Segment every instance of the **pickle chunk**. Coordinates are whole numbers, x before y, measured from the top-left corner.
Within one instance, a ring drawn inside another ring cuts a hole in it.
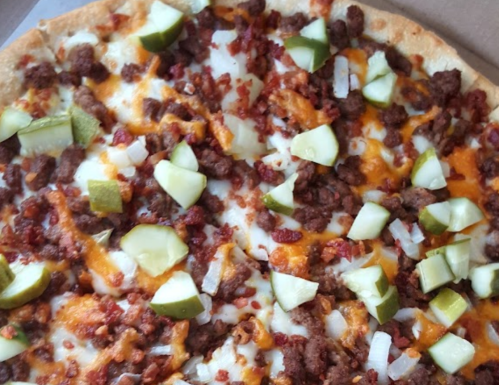
[[[87,113],[80,108],[76,106],[72,106],[70,110],[71,119],[72,125],[73,135],[75,142],[81,145],[86,148],[92,143],[95,137],[99,134],[100,130],[100,121],[91,115]]]
[[[188,247],[176,233],[174,229],[168,226],[143,224],[135,227],[121,239],[120,246],[125,253],[136,260],[140,267],[150,275],[154,277],[162,274],[184,259],[188,252]]]
[[[105,181],[89,180],[88,184],[90,207],[92,211],[112,213],[122,213],[122,200],[119,186],[117,181]]]
[[[5,257],[1,254],[0,255],[0,292],[1,292],[7,288],[14,280],[15,279],[15,275],[11,269]]]
[[[26,335],[18,325],[12,324],[8,324],[0,329],[0,363],[20,354],[26,350],[30,346],[29,341]]]
[[[61,152],[73,143],[73,136],[72,132],[71,119],[69,115],[45,117],[34,121],[28,126],[18,132],[18,136],[21,146],[21,156],[32,157],[42,154],[57,152]]]
[[[19,307],[40,296],[48,286],[50,282],[50,273],[43,265],[35,264],[28,265],[19,267],[14,280],[0,295],[0,309],[10,309]]]
[[[205,310],[201,301],[199,293],[195,284],[191,276],[187,272],[176,271],[166,283],[161,286],[155,294],[150,304],[151,307],[157,314],[172,317],[176,319],[189,319],[195,317]]]

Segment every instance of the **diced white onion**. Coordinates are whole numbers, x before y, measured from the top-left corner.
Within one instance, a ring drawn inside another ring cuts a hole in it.
[[[156,345],[158,346],[152,346],[148,354],[153,356],[164,355],[170,355],[173,353],[173,349],[171,345]]]
[[[450,176],[450,166],[447,162],[441,161],[440,160],[440,164],[443,172],[444,177],[447,178]]]
[[[467,331],[464,327],[458,327],[455,332],[456,335],[462,338],[465,338]],[[499,337],[498,339],[498,346],[499,344]]]
[[[360,89],[360,82],[358,76],[355,74],[351,74],[350,77],[350,90],[356,90]]]
[[[477,149],[481,148],[481,144],[480,143],[476,138],[472,138],[469,145],[472,149]]]
[[[417,223],[413,223],[410,235],[412,240],[415,244],[418,244],[424,241],[425,238],[423,233]]]
[[[176,379],[173,383],[173,385],[189,385],[191,384],[187,382],[179,379]]]
[[[371,316],[369,320],[368,327],[369,329],[365,335],[366,342],[370,345],[371,345],[374,333],[375,333],[379,326],[379,322],[373,317]]]
[[[412,332],[416,340],[419,340],[421,333],[421,332],[423,328],[421,322],[418,320],[416,320],[412,328]]]
[[[412,139],[413,143],[416,150],[421,154],[425,152],[427,150],[432,146],[431,142],[423,136],[420,135],[416,135],[412,137]]]
[[[97,243],[104,246],[107,246],[109,242],[110,237],[113,231],[113,229],[108,229],[96,234],[92,235],[92,237],[95,241]]]
[[[337,274],[342,273],[356,269],[360,268],[372,258],[373,253],[369,253],[364,256],[360,257],[353,257],[351,261],[346,258],[341,258],[339,263],[329,266],[325,269],[330,269]]]
[[[349,91],[349,72],[348,59],[343,56],[338,55],[335,57],[334,70],[334,77],[333,82],[334,96],[338,98],[347,98]]]
[[[417,308],[403,308],[399,310],[398,310],[394,317],[393,317],[396,321],[401,322],[403,322],[412,320],[416,319],[417,313],[418,315],[419,309]]]
[[[132,166],[128,167],[126,167],[119,170],[120,174],[127,178],[131,178],[135,176],[136,172],[136,168]]]
[[[330,314],[326,316],[325,322],[326,330],[325,328],[326,335],[330,337],[335,340],[341,338],[347,329],[348,325],[345,319],[339,310],[335,309]]]
[[[212,302],[212,298],[207,294],[202,293],[200,296],[201,301],[205,310],[197,316],[196,315],[196,320],[199,325],[203,325],[208,323],[211,319]]]
[[[490,322],[488,322],[486,328],[487,328],[487,332],[490,340],[492,342],[496,345],[499,346],[499,336],[497,332]]]
[[[399,241],[401,247],[407,256],[413,259],[419,259],[419,246],[412,241],[411,235],[406,228],[404,224],[400,219],[397,219],[389,225],[389,229],[394,239]]]
[[[393,261],[398,261],[398,254],[395,248],[393,247],[382,247],[382,249],[381,249],[383,257],[384,257]]]
[[[139,374],[127,373],[123,373],[111,383],[116,384],[117,384],[121,383],[121,379],[126,378],[127,378],[131,379],[134,383],[138,383],[140,381],[141,377],[141,375]]]
[[[405,378],[412,373],[419,361],[420,355],[414,351],[414,357],[409,356],[407,353],[403,353],[395,360],[388,366],[388,375],[392,380],[396,381],[400,379]]]
[[[116,147],[110,147],[107,151],[108,158],[109,162],[113,163],[118,169],[121,169],[132,166],[132,163],[128,155],[126,150]]]
[[[388,376],[387,372],[388,366],[388,359],[391,342],[391,336],[384,332],[378,331],[374,333],[374,334],[370,348],[366,366],[367,369],[374,369],[378,374],[378,384],[385,385],[383,384],[388,384]]]
[[[208,365],[203,363],[201,363],[196,366],[199,380],[201,382],[208,382],[212,379]]]
[[[369,190],[365,192],[364,192],[362,196],[362,198],[364,203],[371,202],[380,203],[385,196],[387,194],[382,191],[378,190]]]
[[[223,256],[217,252],[214,257],[213,261],[210,261],[208,271],[203,280],[202,285],[202,291],[212,296],[216,295],[219,286],[221,281],[223,270]]]
[[[183,373],[192,377],[197,374],[197,365],[203,362],[203,356],[195,356],[191,358],[183,365],[182,370]]]
[[[138,140],[134,142],[126,149],[127,154],[131,161],[134,165],[139,165],[141,164],[145,161],[149,154],[147,150],[143,144],[139,141]]]

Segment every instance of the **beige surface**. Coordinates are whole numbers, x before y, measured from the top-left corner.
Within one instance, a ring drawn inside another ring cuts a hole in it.
[[[433,30],[452,45],[457,48],[460,54],[475,68],[499,85],[499,46],[496,42],[499,31],[499,24],[496,16],[499,12],[499,1],[495,0],[437,0],[359,0],[362,2],[385,10],[404,14],[421,24]],[[37,0],[0,0],[0,45],[11,35],[37,2]],[[44,0],[44,2],[51,5],[47,11],[54,12],[61,8],[75,8],[86,0]],[[32,27],[32,21],[37,16],[36,13],[30,17],[28,24],[21,25],[21,29]],[[22,33],[20,29],[17,33]]]

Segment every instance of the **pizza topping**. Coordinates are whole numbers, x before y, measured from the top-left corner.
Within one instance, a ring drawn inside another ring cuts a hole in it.
[[[428,351],[435,362],[435,363],[447,373],[452,374],[456,372],[472,360],[475,353],[475,349],[471,343],[464,339],[450,333],[448,333],[435,344],[428,349]]]
[[[493,263],[482,266],[474,267],[470,272],[470,277],[473,290],[478,296],[480,298],[487,298],[493,296],[498,295],[499,291],[499,263]]]
[[[26,69],[24,76],[25,76],[25,85],[28,87],[32,87],[38,90],[49,88],[53,86],[57,79],[57,74],[52,64],[48,62],[43,62],[40,64]]]
[[[411,172],[411,181],[414,186],[423,187],[432,190],[441,189],[447,185],[442,167],[434,149],[430,148],[418,157]]]
[[[11,284],[6,289],[0,293],[0,309],[11,309],[19,307],[40,296],[48,286],[50,282],[50,273],[42,264],[33,264],[26,265],[19,265],[14,268],[15,278]]]
[[[378,78],[386,75],[392,71],[387,61],[385,56],[385,52],[381,51],[376,51],[373,55],[369,57],[367,64],[368,64],[368,68],[365,80],[366,83],[369,83]]]
[[[482,220],[484,216],[481,210],[474,202],[467,198],[461,197],[463,198],[453,198],[448,201],[450,205],[451,209],[451,219],[449,224],[448,231],[458,232]]]
[[[441,323],[448,328],[452,326],[461,316],[467,310],[468,306],[466,300],[459,294],[448,288],[444,288],[439,293],[429,304],[430,308],[440,323]]]
[[[3,111],[0,117],[0,143],[16,134],[20,130],[28,126],[32,122],[33,118],[28,114],[22,111],[13,108],[7,107]]]
[[[89,198],[90,204],[90,209],[95,212],[117,213],[121,213],[123,209],[122,199],[119,186],[117,181],[105,181],[89,180],[88,183]]]
[[[441,202],[428,205],[423,209],[419,215],[419,220],[425,229],[433,234],[439,235],[446,231],[450,223],[451,217],[451,205],[447,202]]]
[[[21,147],[21,155],[31,157],[42,154],[62,152],[67,147],[73,143],[73,138],[71,122],[71,118],[65,114],[60,116],[42,118],[34,121],[28,126],[18,132],[18,136]]]
[[[5,257],[1,254],[0,255],[0,292],[7,288],[14,280],[15,279],[15,275],[11,269]]]
[[[422,291],[426,294],[427,293],[454,280],[455,278],[446,261],[444,256],[441,254],[436,254],[436,255],[423,260],[416,265],[416,269],[418,273]]]
[[[177,145],[174,149],[171,155],[170,160],[172,164],[179,167],[196,172],[198,171],[199,165],[195,155],[192,149],[185,140]]]
[[[185,209],[187,209],[196,203],[206,187],[207,179],[204,174],[179,167],[170,162],[171,161],[162,160],[155,166],[154,173],[154,177],[164,190],[178,203]]]
[[[272,289],[281,308],[286,312],[291,310],[306,302],[311,301],[316,295],[319,284],[297,277],[290,275],[277,272],[272,270],[270,274],[270,278]]]
[[[395,86],[397,79],[397,75],[392,72],[387,74],[374,80],[362,88],[362,92],[363,96],[372,103],[381,107],[387,107],[391,104]]]
[[[153,277],[159,276],[170,269],[185,258],[188,252],[187,246],[171,227],[167,226],[142,224],[135,227],[121,238],[120,245],[125,253],[136,260],[140,267]]]
[[[75,142],[81,145],[85,148],[89,146],[100,132],[100,122],[96,118],[82,110],[82,109],[76,106],[72,106],[70,109],[71,123],[72,125],[73,135]]]
[[[338,143],[334,133],[329,125],[323,125],[295,136],[291,143],[291,154],[305,160],[307,160],[327,166],[332,166],[334,163],[338,154]]]
[[[463,279],[467,279],[469,271],[471,248],[471,243],[470,239],[463,239],[454,242],[445,246],[443,251],[445,255],[446,260],[451,270],[455,277],[455,281],[456,283]]]
[[[384,332],[376,331],[373,336],[366,366],[367,369],[371,369],[375,370],[378,375],[377,380],[377,384],[388,384],[388,375],[387,371],[388,367],[388,359],[390,347],[392,342],[390,335]]]
[[[361,297],[371,297],[369,296],[383,297],[388,290],[389,284],[385,273],[380,265],[373,266],[349,271],[343,274],[342,277],[347,287]]]
[[[196,317],[204,311],[204,307],[201,300],[199,293],[190,275],[184,272],[176,271],[172,275],[158,290],[151,301],[150,306],[157,314],[169,316],[175,319],[187,319]]]
[[[3,362],[7,360],[20,354],[29,348],[30,344],[28,338],[19,326],[11,324],[9,324],[0,329],[0,362]]]
[[[183,13],[170,6],[159,1],[154,1],[151,6],[150,13],[148,14],[146,24],[135,34],[139,39],[140,42],[145,49],[152,52],[157,52],[161,51],[173,43],[181,33],[183,26]]]
[[[347,237],[353,240],[365,240],[378,238],[387,222],[390,216],[390,212],[378,204],[371,202],[366,202],[359,212],[352,225],[348,233]]]
[[[271,190],[266,194],[262,198],[264,205],[269,209],[273,211],[287,215],[291,215],[295,206],[294,201],[293,192],[295,183],[299,175],[295,173],[288,178],[285,182]]]

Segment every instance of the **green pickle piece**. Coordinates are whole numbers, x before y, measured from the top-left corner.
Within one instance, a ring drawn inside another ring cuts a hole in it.
[[[122,213],[123,210],[120,189],[118,182],[114,180],[110,181],[105,181],[89,180],[88,184],[90,207],[92,211],[96,212],[117,213]]]
[[[24,352],[30,345],[29,341],[27,337],[21,328],[21,327],[16,324],[8,324],[0,329],[0,362],[3,362]],[[7,338],[7,336],[12,336],[12,338]]]
[[[55,116],[45,117],[34,121],[28,126],[18,132],[18,136],[21,146],[21,156],[32,157],[42,154],[57,152],[61,152],[73,143],[73,138],[71,120],[70,115]]]
[[[365,305],[369,313],[381,324],[388,322],[396,314],[399,309],[399,299],[398,292],[395,286],[389,286],[389,287],[384,296],[380,298],[375,296],[365,297],[359,296],[359,298]]]
[[[189,319],[195,317],[205,310],[202,303],[196,286],[192,278],[188,273],[181,271],[177,271],[169,278],[167,282],[158,289],[150,303],[150,307],[159,315],[163,315],[171,317],[175,319]]]
[[[8,262],[4,256],[4,255],[0,254],[0,293],[4,290],[13,282],[15,278],[15,274],[14,273],[10,267]]]
[[[86,148],[91,144],[100,131],[100,121],[80,108],[81,107],[73,106],[70,109],[71,121],[72,123],[73,135],[75,142],[81,145]]]
[[[318,40],[312,39],[302,36],[294,36],[285,40],[284,45],[288,53],[292,58],[297,66],[309,72],[313,73],[323,66],[329,57],[331,56],[329,46]]]
[[[30,264],[28,265],[19,267],[18,272],[15,268],[14,270],[16,274],[14,281],[0,294],[0,309],[10,309],[19,307],[40,296],[49,285],[51,277],[50,273],[43,265],[35,264]]]

